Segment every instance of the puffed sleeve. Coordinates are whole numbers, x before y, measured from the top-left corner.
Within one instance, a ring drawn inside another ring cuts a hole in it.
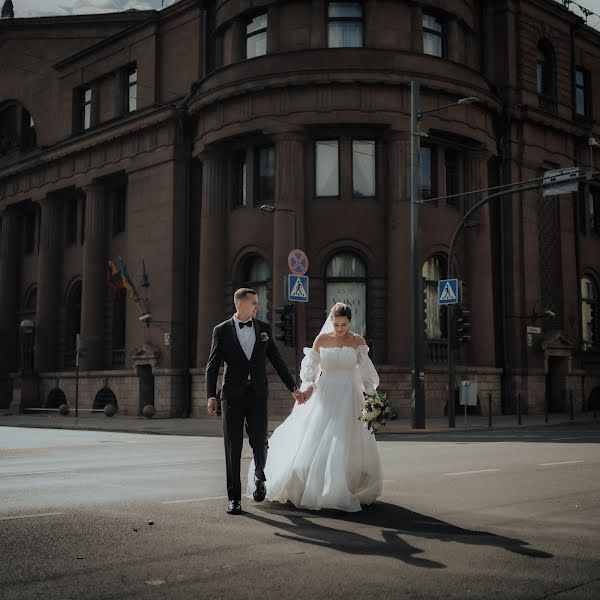
[[[304,351],[304,357],[301,364],[300,375],[302,383],[301,390],[304,391],[310,387],[314,387],[320,373],[320,356],[319,352],[305,346]]]
[[[358,366],[360,379],[364,389],[365,393],[371,395],[375,393],[375,391],[379,384],[379,376],[368,354],[370,348],[366,345],[362,345],[358,347]]]

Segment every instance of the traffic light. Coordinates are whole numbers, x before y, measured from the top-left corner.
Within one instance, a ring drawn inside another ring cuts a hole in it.
[[[279,317],[275,324],[278,332],[275,336],[276,340],[283,342],[285,346],[295,347],[296,343],[295,336],[295,308],[293,304],[288,304],[276,308],[275,311]]]
[[[455,338],[457,346],[464,343],[468,343],[471,338],[471,311],[463,306],[456,306],[454,310],[455,318]]]

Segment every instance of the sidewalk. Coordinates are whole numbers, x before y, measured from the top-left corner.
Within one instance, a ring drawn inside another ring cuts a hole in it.
[[[12,415],[0,412],[0,427],[17,427],[85,430],[172,435],[222,437],[222,423],[220,418],[164,418],[160,419],[117,415],[109,418],[102,414],[85,414],[76,419],[73,415],[63,416],[56,413]],[[449,429],[447,417],[427,419],[425,429],[412,429],[410,419],[402,418],[389,422],[381,431],[382,434],[421,434],[446,432],[489,431],[487,416],[468,416],[466,426],[463,415],[456,415],[456,428]],[[548,423],[544,423],[544,415],[523,415],[520,427],[516,415],[505,415],[493,416],[492,430],[512,430],[539,427],[598,424],[599,420],[593,418],[592,413],[577,413],[573,421],[569,421],[569,415],[565,413],[551,413]],[[269,432],[277,427],[281,421],[269,421]]]

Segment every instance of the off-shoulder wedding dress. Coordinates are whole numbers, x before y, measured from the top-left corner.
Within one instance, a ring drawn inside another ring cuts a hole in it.
[[[379,377],[368,355],[369,348],[365,344],[357,347],[325,347],[317,351],[305,347],[301,370],[302,390],[313,384],[316,390],[306,404],[296,403],[290,415],[274,432],[270,438],[266,472],[267,500],[283,503],[290,501],[297,507],[315,510],[326,508],[352,512],[361,511],[361,505],[372,504],[382,491],[382,474],[376,439],[358,419],[363,405],[363,390],[372,394],[379,383]],[[254,465],[250,464],[247,494],[252,497]]]

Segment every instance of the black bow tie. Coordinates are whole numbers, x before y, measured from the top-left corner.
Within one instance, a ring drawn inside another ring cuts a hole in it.
[[[248,320],[250,321],[244,322],[239,321],[238,324],[240,329],[244,329],[242,328],[246,326],[251,327],[252,327],[253,323],[252,324],[252,320]]]

